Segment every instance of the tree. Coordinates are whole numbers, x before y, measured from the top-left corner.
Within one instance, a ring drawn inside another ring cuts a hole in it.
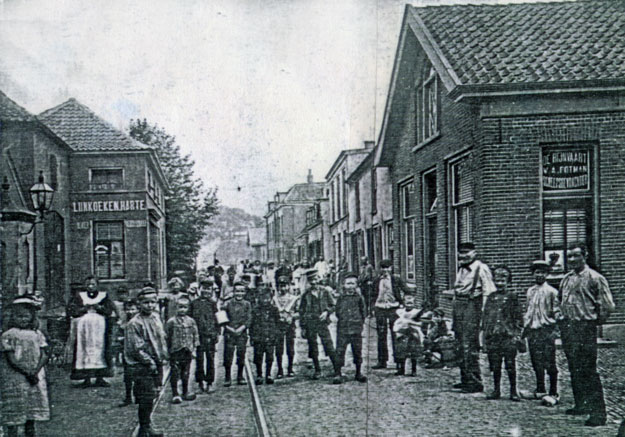
[[[163,172],[169,183],[169,191],[165,196],[166,230],[167,262],[168,277],[172,277],[174,271],[183,270],[189,273],[194,272],[195,260],[200,248],[200,244],[206,228],[218,211],[219,204],[216,188],[205,188],[201,180],[195,176],[193,168],[195,164],[189,155],[182,155],[179,147],[174,136],[167,134],[165,130],[146,121],[146,120],[130,120],[129,131],[131,137],[155,150],[160,162]]]

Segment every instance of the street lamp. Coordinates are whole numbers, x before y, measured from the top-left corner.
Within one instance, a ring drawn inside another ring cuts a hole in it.
[[[39,212],[41,219],[43,219],[45,212],[49,211],[51,207],[52,202],[54,195],[54,189],[44,182],[44,176],[41,170],[38,179],[38,183],[37,183],[31,187],[29,191],[33,205],[35,211]]]

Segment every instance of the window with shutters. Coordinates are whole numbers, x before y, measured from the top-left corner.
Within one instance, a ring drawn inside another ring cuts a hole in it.
[[[457,248],[460,243],[469,241],[473,241],[474,235],[474,182],[474,177],[471,162],[470,155],[466,155],[450,164],[451,186],[451,202],[455,241],[452,253],[457,254]]]
[[[592,147],[588,145],[577,145],[546,146],[542,151],[542,185],[543,207],[543,239],[544,259],[552,264],[552,272],[557,273],[562,273],[568,270],[566,249],[574,242],[584,242],[589,250],[589,259],[594,258],[593,248]]]
[[[125,266],[123,221],[109,222],[94,222],[94,269],[96,277],[100,279],[116,279],[124,277]]]

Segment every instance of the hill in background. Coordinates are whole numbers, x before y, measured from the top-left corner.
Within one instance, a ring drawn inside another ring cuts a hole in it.
[[[247,246],[247,232],[249,228],[263,227],[266,224],[264,218],[250,214],[239,208],[232,208],[222,205],[219,209],[219,214],[213,218],[211,224],[207,229],[201,244],[201,248],[198,257],[198,267],[203,268],[212,264],[215,256],[220,261],[220,265],[228,265],[236,263],[242,259],[251,258],[251,254],[250,250]]]

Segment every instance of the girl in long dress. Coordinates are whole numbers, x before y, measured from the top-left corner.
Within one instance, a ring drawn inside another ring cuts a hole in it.
[[[50,413],[46,380],[44,367],[48,359],[48,345],[44,334],[37,329],[37,321],[35,313],[39,306],[37,301],[29,297],[20,297],[13,301],[11,318],[9,329],[0,336],[0,350],[2,354],[0,361],[0,424],[7,426],[8,437],[18,437],[18,426],[24,426],[26,437],[36,436],[35,421],[46,421],[50,419]]]

